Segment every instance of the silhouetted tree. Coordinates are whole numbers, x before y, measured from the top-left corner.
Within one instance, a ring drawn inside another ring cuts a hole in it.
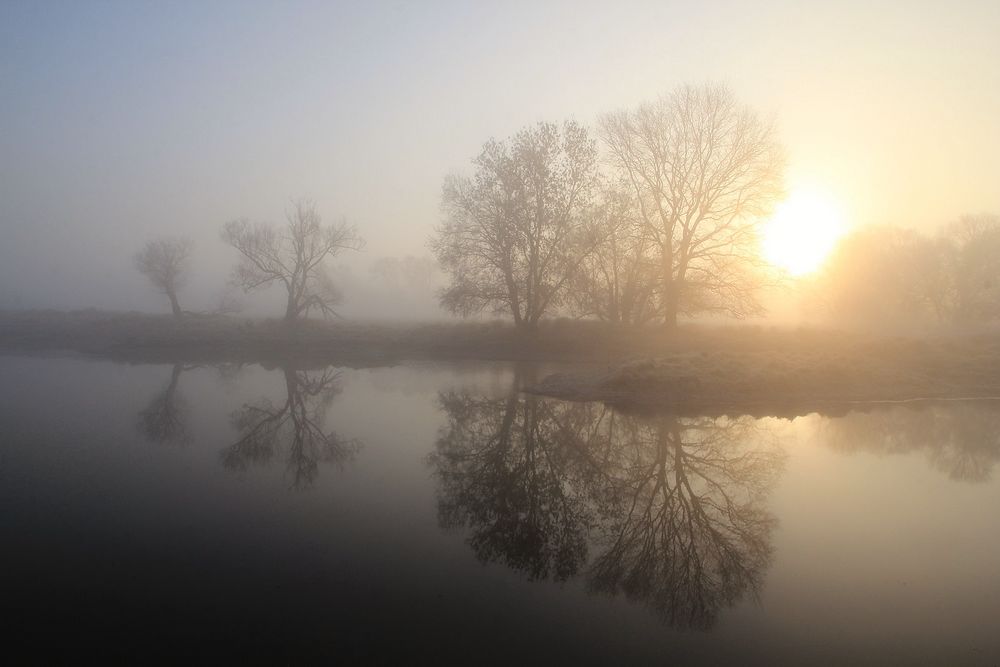
[[[678,313],[718,312],[737,317],[761,312],[755,293],[760,281],[757,271],[761,264],[758,245],[758,226],[781,195],[784,158],[772,125],[761,120],[752,110],[739,104],[732,93],[722,86],[680,86],[656,102],[602,117],[601,132],[614,164],[636,194],[641,219],[658,246],[660,266],[658,285],[665,323],[675,325]]]
[[[547,122],[523,129],[507,141],[488,141],[474,163],[477,170],[472,178],[455,176],[446,179],[443,191],[444,224],[437,229],[430,245],[452,283],[440,294],[443,307],[464,316],[487,311],[510,314],[518,327],[533,328],[545,314],[562,302],[568,283],[595,240],[587,240],[586,215],[597,176],[595,145],[583,127],[571,121],[559,126]]]
[[[285,451],[287,467],[292,476],[292,488],[305,488],[314,482],[321,462],[342,463],[352,458],[360,445],[359,441],[342,439],[336,433],[325,428],[326,411],[339,389],[336,383],[339,374],[330,369],[317,373],[282,368],[286,393],[284,403],[276,405],[266,400],[244,406],[232,414],[230,421],[240,434],[240,438],[222,452],[223,464],[229,469],[243,470],[252,464],[267,464],[279,453]]]
[[[591,211],[591,223],[600,242],[585,256],[571,283],[569,299],[576,314],[618,324],[643,324],[661,316],[657,291],[658,262],[653,251],[656,245],[642,221],[636,199],[625,182],[603,188],[600,200]]]
[[[277,282],[283,285],[287,293],[285,322],[292,323],[314,310],[326,315],[335,315],[333,307],[340,301],[340,295],[323,266],[324,261],[335,256],[344,250],[359,250],[364,244],[354,228],[342,222],[337,224],[324,226],[314,204],[305,200],[298,200],[286,215],[287,223],[281,230],[264,223],[253,224],[244,219],[229,222],[223,228],[222,239],[240,252],[241,260],[234,271],[233,280],[247,292],[262,288]]]
[[[193,247],[193,241],[185,238],[165,238],[150,241],[134,256],[134,262],[138,271],[148,278],[152,285],[169,298],[173,314],[177,319],[183,315],[178,301],[177,292],[184,284],[189,267],[189,260]]]

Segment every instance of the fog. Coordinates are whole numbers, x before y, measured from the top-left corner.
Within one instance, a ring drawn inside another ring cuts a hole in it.
[[[223,295],[237,253],[219,240],[223,223],[239,217],[280,223],[293,198],[311,198],[325,221],[348,220],[366,241],[364,251],[337,256],[333,274],[345,298],[339,312],[353,318],[426,319],[445,317],[434,296],[445,278],[431,269],[407,280],[389,265],[434,262],[427,241],[441,220],[441,184],[449,174],[471,172],[470,162],[490,137],[505,138],[528,124],[572,118],[591,128],[601,114],[640,104],[686,82],[719,81],[765,117],[773,117],[788,158],[787,186],[818,185],[837,199],[849,226],[892,225],[930,233],[967,212],[1000,211],[1000,132],[995,131],[1000,104],[1000,7],[995,3],[842,2],[810,6],[790,1],[759,3],[523,3],[486,6],[465,3],[273,4],[2,3],[0,18],[0,308],[108,309],[165,312],[166,305],[134,269],[133,255],[148,239],[168,235],[194,239],[190,281],[183,293],[185,309],[212,310]],[[249,314],[278,314],[282,297],[274,289],[245,298]]]

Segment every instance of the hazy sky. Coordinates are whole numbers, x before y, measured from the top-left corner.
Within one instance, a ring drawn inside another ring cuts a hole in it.
[[[221,290],[234,255],[218,238],[220,224],[233,217],[279,220],[290,197],[311,196],[327,218],[348,217],[369,241],[363,256],[350,263],[360,283],[367,279],[367,263],[381,256],[427,255],[425,242],[439,216],[440,186],[446,173],[463,170],[489,136],[504,137],[527,123],[571,117],[590,125],[600,113],[648,100],[682,82],[721,81],[762,113],[775,115],[790,158],[789,185],[804,183],[829,191],[855,224],[890,223],[930,228],[968,211],[1000,211],[1000,2],[575,2],[248,3],[35,2],[4,0],[0,13],[0,307],[82,307],[164,309],[132,268],[131,256],[144,240],[165,233],[195,237],[197,285],[187,295],[191,307],[207,307]],[[344,311],[367,315],[356,299]]]

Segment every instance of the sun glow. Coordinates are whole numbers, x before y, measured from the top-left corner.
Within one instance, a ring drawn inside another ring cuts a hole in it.
[[[770,263],[787,271],[795,277],[817,271],[846,230],[843,215],[835,202],[824,193],[809,189],[795,189],[785,201],[778,205],[773,216],[764,226],[762,234],[762,250],[764,258]]]

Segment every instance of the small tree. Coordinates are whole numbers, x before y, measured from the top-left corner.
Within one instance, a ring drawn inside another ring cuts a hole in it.
[[[547,122],[523,129],[508,141],[488,141],[474,163],[477,169],[473,177],[451,177],[444,182],[443,205],[447,218],[430,243],[451,284],[440,293],[443,307],[464,316],[485,311],[510,313],[517,327],[533,328],[544,314],[562,302],[566,287],[592,243],[581,242],[586,226],[586,214],[596,178],[596,147],[584,128],[571,120],[560,126]]]
[[[286,215],[286,226],[280,230],[267,223],[251,223],[245,219],[234,220],[224,225],[222,239],[240,252],[241,258],[233,273],[233,281],[248,292],[279,282],[285,287],[287,294],[285,321],[291,324],[314,310],[326,315],[335,315],[334,307],[340,300],[340,295],[323,266],[325,260],[336,256],[343,250],[360,250],[364,244],[354,227],[343,222],[325,227],[312,202],[299,199]]]
[[[192,240],[185,238],[167,238],[150,241],[134,256],[134,262],[138,271],[148,278],[154,287],[169,298],[174,316],[179,319],[183,314],[176,294],[183,285],[189,269],[189,259],[194,245]]]
[[[602,135],[613,162],[635,193],[643,223],[658,245],[660,265],[658,288],[666,324],[675,325],[678,313],[715,312],[740,317],[762,310],[754,297],[756,268],[761,263],[757,235],[759,225],[782,193],[783,155],[771,124],[761,120],[752,110],[740,104],[726,87],[682,86],[654,103],[604,116],[601,120]]]

